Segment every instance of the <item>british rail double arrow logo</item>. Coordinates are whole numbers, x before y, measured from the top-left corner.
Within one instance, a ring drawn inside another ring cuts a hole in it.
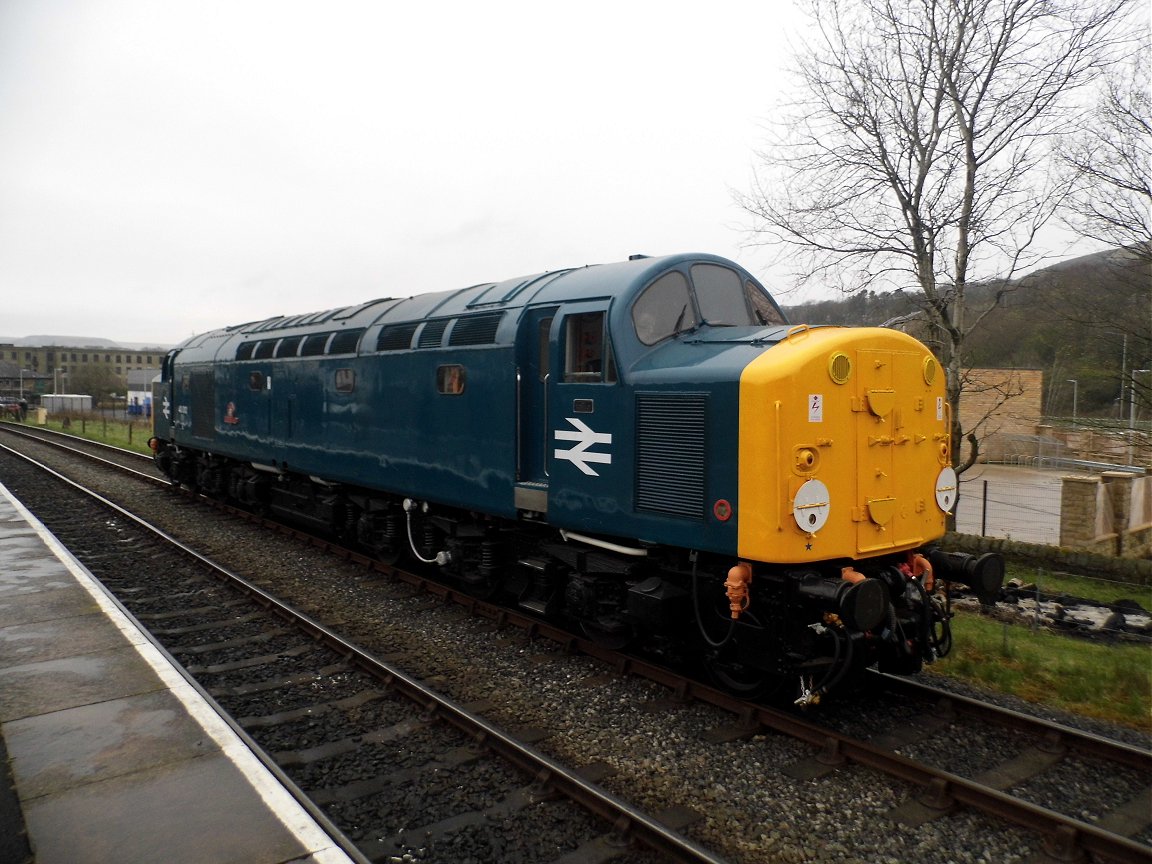
[[[588,452],[591,447],[599,444],[610,445],[613,437],[610,433],[597,433],[579,419],[568,417],[567,421],[577,431],[563,430],[554,430],[554,436],[557,441],[573,441],[578,443],[569,450],[554,450],[555,458],[569,460],[586,475],[599,476],[598,472],[591,467],[589,463],[611,464],[612,458],[610,453],[598,452]]]

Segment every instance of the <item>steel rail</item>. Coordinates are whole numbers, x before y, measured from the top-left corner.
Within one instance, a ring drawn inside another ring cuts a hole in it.
[[[509,735],[493,724],[344,638],[310,616],[293,608],[241,576],[206,557],[164,531],[106,498],[29,457],[0,444],[1,449],[21,458],[157,537],[196,562],[214,576],[343,656],[346,662],[376,678],[383,684],[423,707],[426,713],[450,724],[481,745],[511,762],[545,786],[554,790],[613,825],[614,833],[634,837],[639,843],[676,861],[694,864],[726,864],[726,860],[673,830],[534,748]]]
[[[1089,732],[961,695],[952,693],[922,682],[871,670],[872,675],[877,676],[886,688],[899,693],[948,703],[959,712],[999,726],[1033,734],[1045,732],[1050,742],[1061,744],[1082,755],[1117,763],[1152,776],[1152,750],[1120,742]]]
[[[831,751],[845,759],[931,791],[937,802],[962,803],[1042,834],[1050,845],[1076,848],[1120,861],[1152,862],[1152,848],[949,772],[927,766],[882,747],[843,735],[775,708],[751,703],[640,658],[620,654],[553,624],[504,607],[495,606],[455,588],[393,566],[292,527],[206,498],[207,502],[332,551],[348,559],[390,575],[442,599],[461,605],[474,614],[492,620],[499,626],[511,625],[523,630],[530,639],[539,636],[600,661],[621,674],[634,674],[670,688],[678,699],[701,701],[732,713],[750,736],[760,728],[772,729],[805,742],[820,751]],[[1152,764],[1148,752],[1015,712],[1015,716],[993,706],[939,691],[946,698],[993,722],[1034,730],[1043,725],[1057,728],[1079,752],[1132,765],[1126,758],[1135,758],[1137,767]]]

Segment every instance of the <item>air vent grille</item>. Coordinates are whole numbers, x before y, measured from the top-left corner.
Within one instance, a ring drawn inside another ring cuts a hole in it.
[[[637,511],[652,512],[701,520],[705,517],[705,457],[706,419],[708,398],[706,394],[637,394],[636,507]]]
[[[433,348],[440,347],[443,335],[448,324],[451,319],[440,319],[427,322],[420,334],[418,341],[418,348]]]
[[[400,324],[388,325],[383,328],[378,337],[376,351],[388,351],[405,350],[411,347],[411,341],[419,322],[409,322]]]
[[[449,338],[449,346],[463,346],[491,344],[495,342],[496,333],[504,313],[465,316],[457,319]]]

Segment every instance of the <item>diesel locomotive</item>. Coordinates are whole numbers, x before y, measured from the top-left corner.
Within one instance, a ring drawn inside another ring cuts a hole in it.
[[[996,556],[976,558],[935,548],[958,495],[942,371],[929,349],[908,335],[887,329],[791,326],[769,292],[745,269],[719,256],[680,254],[554,271],[503,281],[231,326],[192,337],[167,354],[154,394],[154,460],[173,482],[342,537],[386,559],[413,558],[481,596],[501,597],[537,614],[570,620],[596,639],[702,665],[724,686],[747,693],[782,687],[806,706],[870,665],[910,674],[951,647],[945,581],[961,580],[985,597],[998,591],[1004,568]]]

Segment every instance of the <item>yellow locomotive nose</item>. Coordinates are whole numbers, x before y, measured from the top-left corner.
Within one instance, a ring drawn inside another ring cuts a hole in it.
[[[949,434],[950,414],[937,362],[923,345],[905,334],[878,328],[798,328],[746,366],[740,378],[740,488],[739,557],[779,563],[805,563],[837,558],[858,559],[915,548],[944,534],[944,517],[955,501],[955,476],[950,467]]]

